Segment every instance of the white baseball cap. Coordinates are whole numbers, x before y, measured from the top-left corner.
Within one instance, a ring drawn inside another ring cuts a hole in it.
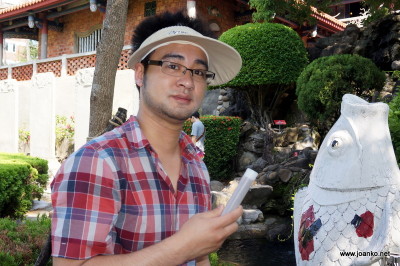
[[[215,78],[211,81],[210,85],[220,85],[226,83],[234,78],[239,73],[242,63],[241,55],[231,46],[218,40],[205,36],[189,27],[183,26],[171,26],[158,30],[147,38],[140,46],[137,50],[132,53],[128,60],[128,67],[133,68],[136,63],[141,62],[142,59],[152,51],[159,47],[165,42],[184,41],[190,42],[199,45],[206,53],[209,60],[208,64],[209,68],[208,70],[215,73]]]

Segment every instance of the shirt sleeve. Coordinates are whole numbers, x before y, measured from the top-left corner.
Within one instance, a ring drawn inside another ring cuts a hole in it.
[[[118,180],[115,176],[115,170],[107,159],[102,158],[96,150],[88,148],[80,150],[66,160],[56,175],[52,185],[52,201],[54,212],[52,218],[52,256],[73,259],[87,259],[102,254],[113,254],[114,248],[113,233],[114,223],[121,205],[119,185]]]

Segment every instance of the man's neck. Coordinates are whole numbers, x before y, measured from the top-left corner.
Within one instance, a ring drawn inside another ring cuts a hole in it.
[[[157,116],[147,114],[146,112],[141,112],[140,109],[137,117],[140,127],[144,135],[148,140],[157,153],[168,154],[175,154],[179,149],[179,139],[181,132],[182,128],[182,124],[176,123],[177,124],[171,123]]]

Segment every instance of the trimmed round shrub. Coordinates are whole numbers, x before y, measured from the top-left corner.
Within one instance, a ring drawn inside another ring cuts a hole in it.
[[[223,86],[246,89],[249,86],[256,86],[268,84],[289,84],[294,83],[301,72],[308,62],[306,49],[295,31],[289,27],[275,23],[248,23],[248,24],[237,26],[228,30],[221,35],[219,40],[228,44],[235,48],[241,55],[243,62],[242,68],[238,75],[231,81]]]
[[[384,84],[385,78],[384,72],[380,71],[376,65],[369,59],[356,55],[342,54],[318,58],[306,67],[297,80],[297,86],[296,93],[298,97],[298,105],[299,109],[306,113],[309,119],[316,123],[325,130],[330,127],[340,114],[340,107],[343,95],[348,93],[356,95],[370,102],[375,92],[382,90]]]
[[[48,164],[47,160],[42,159],[21,154],[0,153],[0,217],[14,217],[19,218],[29,211],[32,206],[32,200],[36,198],[40,199],[46,187],[48,179]]]

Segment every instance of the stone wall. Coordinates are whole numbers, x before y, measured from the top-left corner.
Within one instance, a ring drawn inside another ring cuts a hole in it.
[[[291,220],[292,196],[299,187],[308,184],[310,172],[318,151],[317,151],[320,141],[320,137],[316,130],[306,124],[301,124],[291,127],[281,129],[271,128],[264,130],[258,129],[246,121],[241,132],[236,178],[226,186],[218,181],[212,181],[211,185],[213,200],[213,207],[226,204],[233,192],[246,168],[250,168],[259,173],[242,203],[245,209],[238,232],[234,233],[230,238],[235,239],[258,238],[266,238],[272,241],[291,237]]]
[[[362,28],[358,28],[355,24],[349,24],[343,32],[339,32],[329,37],[318,39],[314,47],[308,49],[312,61],[313,60],[322,56],[328,56],[336,54],[357,54],[370,59],[381,69],[386,71],[393,70],[400,70],[400,12],[398,12],[387,16],[380,20],[374,22]]]

